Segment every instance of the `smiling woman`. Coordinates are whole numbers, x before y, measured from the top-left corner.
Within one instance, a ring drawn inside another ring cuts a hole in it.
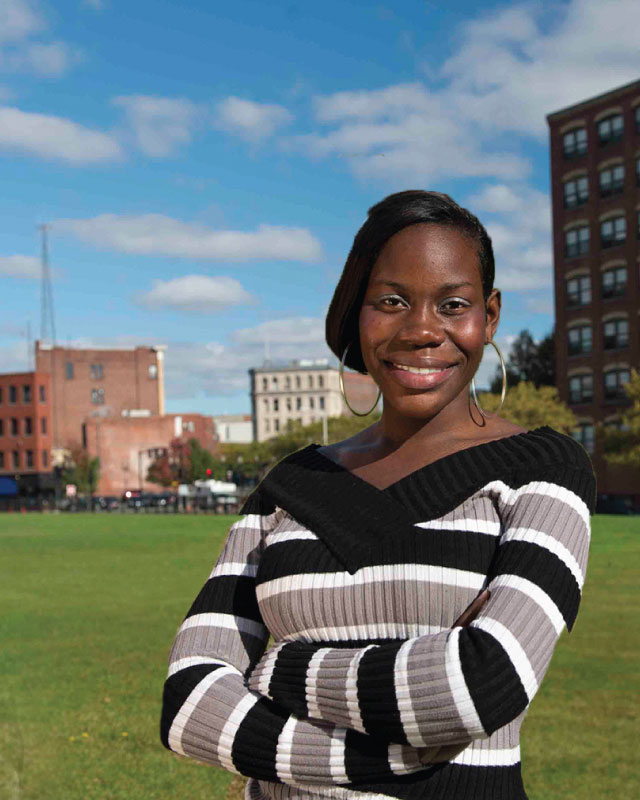
[[[500,319],[500,293],[495,287],[491,241],[478,220],[443,194],[415,191],[392,195],[373,207],[355,239],[327,316],[327,342],[339,358],[377,382],[384,400],[382,419],[352,438],[328,447],[311,445],[279,462],[247,501],[243,518],[232,526],[225,549],[178,631],[171,653],[162,714],[162,741],[171,750],[248,776],[247,797],[256,800],[301,800],[305,798],[463,798],[467,800],[526,799],[520,771],[519,729],[527,709],[539,687],[562,629],[571,628],[576,618],[586,566],[596,484],[588,455],[576,441],[546,426],[529,432],[497,416],[488,417],[470,398],[469,386]]]

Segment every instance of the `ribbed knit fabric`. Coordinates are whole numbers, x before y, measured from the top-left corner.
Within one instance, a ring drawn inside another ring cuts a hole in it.
[[[180,628],[171,652],[161,725],[162,742],[173,751],[249,776],[247,796],[255,800],[301,800],[305,798],[463,798],[467,800],[519,800],[526,797],[520,776],[519,727],[544,675],[560,632],[575,621],[586,567],[591,514],[595,503],[595,479],[588,455],[573,439],[546,427],[468,448],[435,461],[385,489],[377,489],[319,453],[317,444],[297,452],[277,465],[248,500],[243,518],[232,526],[224,551]],[[491,598],[468,629],[451,625],[485,586]],[[270,633],[275,644],[264,652]]]

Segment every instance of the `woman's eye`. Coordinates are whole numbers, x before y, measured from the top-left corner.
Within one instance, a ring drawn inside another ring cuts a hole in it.
[[[402,298],[398,296],[385,296],[380,299],[380,304],[384,306],[391,307],[397,307],[405,304]]]
[[[454,311],[460,310],[468,307],[469,305],[468,303],[462,300],[456,299],[452,299],[447,301],[443,304],[443,308],[444,307]]]

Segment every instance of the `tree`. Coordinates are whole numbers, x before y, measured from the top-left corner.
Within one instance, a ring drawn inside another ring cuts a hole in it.
[[[513,387],[522,381],[532,382],[534,386],[555,386],[554,347],[554,335],[553,331],[538,343],[535,342],[528,330],[524,328],[512,344],[509,354],[506,360],[507,382],[509,387]],[[500,393],[502,384],[502,369],[498,366],[490,387],[492,393]]]
[[[628,466],[640,471],[640,370],[631,370],[630,380],[624,387],[626,393],[630,399],[632,404],[621,416],[621,428],[613,429],[605,426],[600,422],[597,427],[598,433],[603,443],[604,457],[607,463]]]
[[[562,432],[568,433],[577,426],[578,420],[571,410],[559,400],[557,387],[541,386],[537,388],[532,382],[522,381],[515,386],[508,389],[503,407],[500,411],[500,416],[527,429],[531,429],[548,425]],[[500,393],[478,393],[478,401],[481,407],[488,412],[495,412],[500,402]]]
[[[70,484],[75,485],[79,494],[93,496],[97,488],[100,475],[99,458],[90,458],[85,449],[77,444],[67,455],[63,466],[62,479],[64,484]]]
[[[149,467],[146,479],[149,482],[158,484],[165,488],[171,486],[172,483],[177,480],[177,471],[170,462],[168,452],[158,456]]]

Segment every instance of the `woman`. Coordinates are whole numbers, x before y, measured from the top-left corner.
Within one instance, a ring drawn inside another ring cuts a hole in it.
[[[529,431],[496,416],[488,417],[470,401],[469,386],[499,323],[500,292],[493,288],[494,264],[490,239],[476,218],[443,194],[414,191],[392,195],[373,207],[355,239],[327,316],[327,343],[344,364],[371,375],[385,400],[381,420],[347,441],[326,447],[312,445],[280,461],[248,500],[241,520],[233,525],[223,553],[180,628],[171,653],[162,720],[162,742],[174,751],[249,776],[248,798],[458,798],[485,800],[526,798],[520,774],[519,727],[547,668],[559,633],[575,621],[585,569],[596,487],[589,458],[577,442],[547,426]],[[275,643],[265,650],[270,633]]]

